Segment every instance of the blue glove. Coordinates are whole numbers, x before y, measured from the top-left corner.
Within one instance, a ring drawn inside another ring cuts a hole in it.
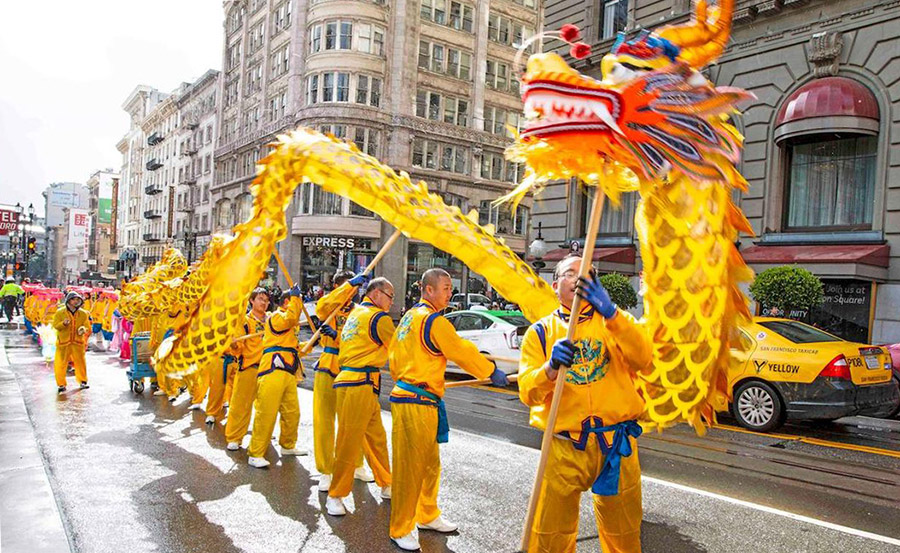
[[[300,287],[299,284],[295,284],[288,290],[287,295],[289,296],[298,297],[302,297],[302,292]]]
[[[557,341],[552,348],[550,362],[551,366],[554,370],[558,370],[562,366],[571,366],[574,361],[576,346],[569,340],[563,339]]]
[[[367,273],[360,273],[348,280],[350,284],[355,287],[363,287],[368,284],[371,279],[371,275]]]
[[[601,314],[604,318],[609,319],[615,316],[617,312],[617,306],[611,299],[608,293],[601,283],[592,275],[590,279],[581,277],[577,286],[576,293],[584,300],[591,304],[597,312]]]
[[[321,334],[328,337],[333,339],[337,338],[337,334],[336,330],[329,325],[325,324],[320,327]]]
[[[510,384],[506,375],[501,369],[495,368],[493,372],[490,376],[491,384],[496,387],[506,387]]]

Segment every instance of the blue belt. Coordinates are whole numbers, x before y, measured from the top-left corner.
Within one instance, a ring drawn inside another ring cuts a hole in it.
[[[416,394],[418,396],[415,400],[409,401],[413,398],[400,398],[392,396],[389,401],[396,403],[416,403],[433,406],[437,407],[438,413],[437,443],[447,443],[449,440],[449,423],[444,401],[436,395],[422,388],[403,381],[396,381],[396,386],[405,391]],[[426,398],[432,401],[433,403],[423,401],[421,398]]]
[[[223,378],[222,382],[227,384],[227,371],[228,365],[239,360],[230,354],[226,354],[222,356],[223,361],[222,370]]]
[[[325,347],[324,349],[324,353],[335,355],[339,355],[339,350],[338,348],[330,347]]]
[[[278,353],[282,352],[294,354],[294,361],[290,367],[273,367],[261,372],[257,375],[258,378],[268,374],[276,370],[282,370],[291,374],[295,374],[299,365],[299,356],[297,350],[294,348],[277,346],[274,346],[263,349],[263,356],[269,353]]]
[[[358,373],[364,373],[366,376],[365,380],[345,382],[337,382],[333,384],[333,388],[358,386],[370,384],[373,388],[374,393],[379,396],[380,392],[380,384],[376,384],[370,375],[380,373],[380,368],[367,366],[368,367],[353,367],[341,366],[339,370],[344,371]]]
[[[163,340],[167,339],[168,338],[174,334],[174,329],[170,328],[166,330],[163,336]]]
[[[618,494],[622,457],[628,457],[633,453],[629,437],[638,438],[642,433],[642,427],[634,420],[624,421],[616,424],[605,426],[593,426],[594,421],[603,424],[600,418],[590,417],[583,422],[581,439],[573,442],[576,449],[583,451],[591,435],[596,433],[604,458],[603,466],[600,473],[592,486],[592,493],[602,496],[613,496]],[[614,432],[612,444],[607,447],[605,439],[601,434],[610,431]],[[571,440],[569,432],[560,432],[562,436]]]

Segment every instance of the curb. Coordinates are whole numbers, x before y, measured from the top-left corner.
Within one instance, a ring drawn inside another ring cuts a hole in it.
[[[5,553],[69,553],[71,548],[43,459],[25,403],[22,393],[8,359],[5,346],[0,342],[0,442],[3,446],[0,450],[0,549]]]

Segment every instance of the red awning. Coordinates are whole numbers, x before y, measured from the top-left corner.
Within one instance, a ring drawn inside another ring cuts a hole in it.
[[[890,245],[818,245],[752,246],[740,252],[747,264],[787,264],[844,263],[848,264],[855,263],[883,267],[889,266]]]
[[[595,248],[593,254],[593,262],[603,262],[627,264],[634,264],[636,255],[634,246],[626,246],[624,247],[605,247]],[[571,252],[569,248],[560,248],[548,252],[541,260],[548,262],[558,262]]]
[[[776,118],[775,126],[804,119],[823,117],[847,116],[879,120],[879,107],[874,94],[864,85],[851,79],[842,77],[828,77],[813,80],[792,93],[788,99],[781,107]]]

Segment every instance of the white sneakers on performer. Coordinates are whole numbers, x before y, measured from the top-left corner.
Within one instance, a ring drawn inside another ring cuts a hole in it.
[[[328,474],[323,474],[319,476],[318,487],[318,491],[321,493],[326,493],[329,491],[332,480],[332,475]]]
[[[207,416],[205,420],[205,424],[210,425],[215,425],[216,421],[216,419],[215,417],[210,415],[211,416]]]
[[[308,455],[308,450],[297,446],[294,447],[289,449],[283,448],[282,447],[281,452],[281,456],[303,456]]]
[[[451,533],[458,530],[458,525],[447,520],[440,515],[428,524],[417,524],[417,528],[427,530],[431,530],[443,533]]]
[[[196,410],[200,410],[204,408],[203,407],[202,403],[193,403],[187,408],[192,411]]]
[[[390,500],[392,495],[392,490],[390,485],[383,488],[382,487],[381,494],[381,498],[386,500]]]
[[[328,496],[326,500],[326,511],[329,515],[334,516],[342,516],[347,514],[345,506],[343,503],[342,498],[332,497]]]
[[[226,447],[227,450],[232,451],[237,451],[241,448],[240,447],[241,444],[237,442],[229,442]]]
[[[161,389],[157,389],[153,394],[155,396],[163,396],[167,395],[165,391]]]
[[[364,465],[363,466],[356,468],[354,472],[354,479],[367,483],[374,482],[374,476],[370,470]]]
[[[413,529],[409,534],[399,538],[390,538],[397,546],[406,551],[416,551],[420,550],[417,530]]]
[[[248,457],[248,464],[255,468],[264,468],[269,466],[270,462],[264,458],[258,457]]]

